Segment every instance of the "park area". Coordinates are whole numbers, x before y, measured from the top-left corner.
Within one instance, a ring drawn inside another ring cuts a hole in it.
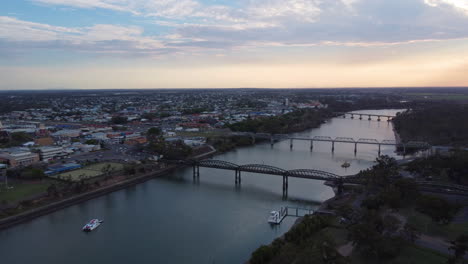
[[[69,181],[76,182],[82,180],[89,179],[101,176],[118,171],[123,170],[124,165],[117,163],[99,163],[84,167],[84,168],[55,175],[49,176],[52,178]]]
[[[2,186],[0,186],[0,202],[5,203],[15,203],[30,197],[36,196],[46,192],[51,183],[46,180],[38,182],[34,182],[14,183],[9,184],[10,188],[6,189]]]

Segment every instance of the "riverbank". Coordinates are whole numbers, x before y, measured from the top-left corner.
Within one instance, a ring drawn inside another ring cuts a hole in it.
[[[81,203],[98,197],[104,195],[142,183],[154,178],[164,176],[184,166],[181,165],[168,165],[167,167],[163,168],[124,180],[120,180],[113,183],[84,193],[71,196],[57,201],[53,201],[39,207],[32,209],[1,219],[0,220],[0,230],[8,228],[34,219],[41,216],[63,209],[67,207]],[[211,157],[217,153],[216,149],[210,146],[204,152],[192,158],[195,159],[202,159]]]
[[[117,182],[111,185],[96,189],[86,193],[80,194],[58,201],[18,214],[0,220],[0,230],[8,228],[18,224],[26,222],[47,214],[60,210],[73,205],[87,201],[112,192],[127,188],[134,185],[145,182],[153,178],[167,175],[179,167],[175,165],[172,165],[155,172],[150,172],[134,178]]]

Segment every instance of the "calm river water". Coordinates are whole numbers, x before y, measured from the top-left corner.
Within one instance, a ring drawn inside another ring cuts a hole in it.
[[[271,227],[266,221],[270,211],[285,205],[314,208],[321,202],[333,196],[332,190],[319,181],[289,178],[288,200],[282,200],[282,178],[274,176],[243,173],[241,188],[235,189],[234,172],[201,168],[200,182],[196,184],[192,181],[192,172],[190,168],[180,170],[165,178],[160,178],[76,205],[0,232],[0,255],[1,263],[11,264],[22,263],[34,264],[77,263],[99,264],[110,263],[116,264],[125,263],[242,263],[248,259],[252,251],[263,244],[267,244],[287,231],[296,219],[289,217],[279,226]],[[358,145],[358,154],[354,156],[354,145],[336,143],[335,154],[331,154],[331,143],[316,142],[312,153],[308,142],[295,142],[293,151],[289,150],[289,140],[275,144],[272,149],[268,143],[240,149],[214,157],[239,164],[255,163],[273,165],[284,169],[313,168],[341,175],[349,175],[371,166],[377,155],[378,146]],[[337,136],[358,138],[395,139],[390,123],[355,119],[334,118],[319,128],[296,134],[302,136]],[[96,230],[88,234],[82,232],[81,227],[92,218],[105,219],[105,223]],[[394,156],[394,147],[382,147],[382,154]],[[364,111],[383,114],[396,114],[396,110]],[[351,163],[351,168],[345,169],[340,166],[345,160]]]

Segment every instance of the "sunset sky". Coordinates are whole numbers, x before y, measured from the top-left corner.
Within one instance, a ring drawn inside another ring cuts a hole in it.
[[[468,86],[468,0],[3,0],[0,7],[0,89],[115,88],[233,88],[242,87],[287,88],[424,86]]]

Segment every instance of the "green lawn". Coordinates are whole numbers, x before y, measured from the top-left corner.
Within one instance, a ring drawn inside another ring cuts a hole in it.
[[[7,201],[8,203],[17,202],[29,197],[40,194],[45,192],[49,186],[51,182],[44,180],[43,182],[37,183],[12,184],[12,189],[5,190],[1,185],[0,194],[0,201]]]
[[[436,223],[428,216],[413,210],[412,211],[406,210],[402,213],[406,215],[409,223],[416,227],[422,232],[429,235],[447,238],[448,239],[454,239],[461,234],[468,234],[468,222],[462,223],[451,223],[447,225],[441,225]]]
[[[439,264],[446,263],[449,257],[429,249],[423,248],[413,245],[407,245],[402,251],[400,255],[395,259],[395,263],[408,264],[424,263],[425,264]]]
[[[348,232],[347,230],[343,228],[328,227],[324,229],[323,228],[323,232],[333,239],[337,245],[343,245],[349,242],[347,240]]]
[[[66,180],[69,179],[72,181],[79,181],[82,179],[87,179],[94,178],[100,176],[104,174],[104,170],[107,166],[111,166],[109,172],[120,171],[118,170],[123,170],[123,165],[119,163],[97,163],[99,164],[94,164],[80,169],[55,175],[49,177]]]
[[[116,163],[112,163],[108,162],[106,163],[101,163],[90,165],[84,168],[85,169],[89,170],[93,170],[97,171],[102,172],[103,168],[104,168],[109,165],[110,165],[110,171],[113,171],[122,170],[124,166],[122,165],[124,164]]]
[[[435,264],[443,264],[447,263],[448,256],[432,250],[430,249],[422,248],[412,244],[406,244],[397,257],[393,259],[385,261],[381,260],[377,262],[374,260],[369,260],[363,259],[358,256],[353,255],[351,261],[352,264],[373,264],[377,263],[382,264]]]

